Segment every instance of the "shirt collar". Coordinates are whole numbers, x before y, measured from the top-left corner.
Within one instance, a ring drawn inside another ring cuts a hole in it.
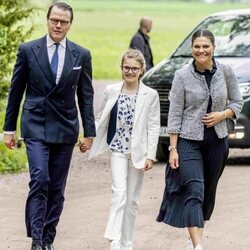
[[[206,70],[203,72],[198,71],[196,65],[195,66],[195,61],[194,59],[192,63],[194,68],[194,69],[196,73],[203,75],[207,73],[215,74],[214,73],[216,72],[217,68],[214,58],[212,58],[213,62],[213,67],[211,71],[207,70]]]
[[[47,43],[47,47],[51,47],[54,43],[55,45],[55,43],[49,35],[47,35],[46,38]],[[64,48],[66,48],[66,36],[59,44]]]
[[[138,32],[147,40],[151,39],[150,38],[149,36],[141,31],[141,29],[139,29]]]

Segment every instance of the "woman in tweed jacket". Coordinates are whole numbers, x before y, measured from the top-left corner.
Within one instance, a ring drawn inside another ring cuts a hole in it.
[[[168,131],[170,135],[170,148],[169,163],[166,169],[166,185],[163,199],[157,221],[165,223],[175,227],[187,227],[189,232],[190,238],[187,249],[202,250],[202,234],[205,222],[210,219],[214,207],[217,184],[225,166],[225,163],[228,156],[227,126],[226,119],[237,119],[242,108],[243,102],[236,77],[230,66],[223,65],[213,59],[213,54],[215,47],[215,42],[214,35],[208,30],[197,30],[192,37],[192,50],[193,62],[176,71],[172,86],[170,98],[170,107],[168,121]]]

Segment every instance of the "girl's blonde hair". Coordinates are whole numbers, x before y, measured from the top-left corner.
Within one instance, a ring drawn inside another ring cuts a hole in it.
[[[143,55],[139,50],[135,49],[130,49],[126,51],[123,55],[121,61],[121,67],[122,67],[125,60],[129,58],[130,59],[134,59],[140,64],[143,71],[139,78],[139,81],[145,73],[146,69],[146,64],[145,59]]]

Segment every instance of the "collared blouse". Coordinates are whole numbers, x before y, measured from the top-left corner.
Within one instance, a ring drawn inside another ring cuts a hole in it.
[[[116,151],[122,153],[130,153],[131,147],[131,138],[135,109],[137,94],[127,95],[129,94],[120,94],[118,100],[117,122],[116,127],[116,131],[114,136],[109,146],[112,151]]]

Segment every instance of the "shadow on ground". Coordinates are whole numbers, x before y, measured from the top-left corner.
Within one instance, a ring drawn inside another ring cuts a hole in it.
[[[226,165],[231,166],[239,165],[242,166],[246,166],[246,167],[250,166],[250,156],[248,157],[237,157],[229,158],[227,161]]]

